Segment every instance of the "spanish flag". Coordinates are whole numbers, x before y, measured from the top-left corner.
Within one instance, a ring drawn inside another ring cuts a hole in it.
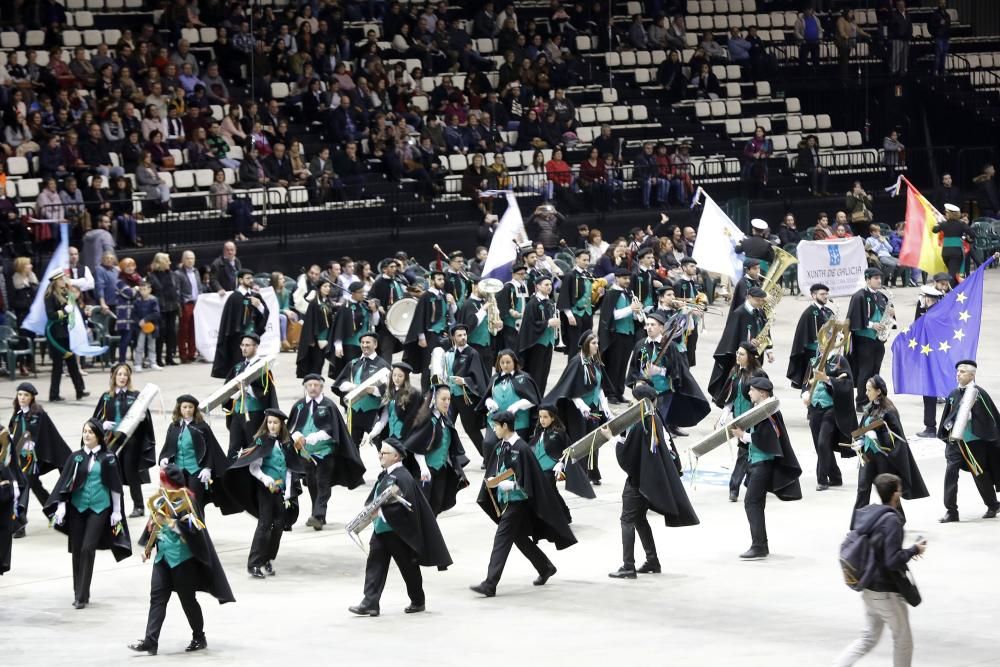
[[[899,265],[907,267],[915,267],[930,274],[947,271],[947,268],[941,256],[941,246],[937,235],[931,231],[942,216],[935,208],[905,177],[900,177],[907,188],[907,201],[905,217],[905,231],[903,243],[899,255]]]

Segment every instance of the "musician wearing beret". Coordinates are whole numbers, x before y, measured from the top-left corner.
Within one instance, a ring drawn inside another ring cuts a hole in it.
[[[378,341],[378,335],[367,331],[360,336],[361,356],[352,360],[344,366],[332,384],[343,400],[345,395],[370,379],[381,370],[389,368],[389,364],[376,353]],[[348,430],[354,443],[360,444],[366,433],[370,431],[377,418],[381,404],[381,395],[384,388],[381,384],[377,383],[368,387],[349,404],[345,403]]]
[[[381,273],[374,281],[369,291],[368,297],[378,301],[385,314],[398,301],[406,297],[408,282],[401,272],[401,264],[394,258],[387,258],[380,263]],[[388,329],[384,316],[376,326],[376,331],[379,337],[378,346],[379,353],[387,362],[391,363],[393,355],[400,347],[400,342]]]
[[[148,469],[156,463],[155,452],[156,443],[153,424],[148,408],[135,431],[125,442],[118,442],[113,434],[115,430],[131,409],[140,393],[132,388],[132,368],[128,364],[120,363],[112,367],[110,374],[111,385],[108,391],[102,394],[94,410],[93,418],[101,423],[109,441],[118,453],[117,460],[122,469],[122,478],[129,487],[133,508],[129,518],[144,516],[141,484],[150,482]]]
[[[302,322],[302,328],[296,355],[296,377],[302,378],[309,374],[320,374],[323,370],[324,363],[331,355],[330,343],[334,333],[333,329],[337,307],[332,294],[334,287],[332,282],[326,279],[321,279],[307,306]]]
[[[876,268],[868,268],[864,273],[866,285],[852,296],[848,309],[848,315],[852,336],[852,343],[849,358],[854,374],[855,387],[857,391],[855,405],[858,412],[862,411],[866,403],[865,388],[868,378],[880,374],[882,362],[885,354],[885,341],[879,338],[887,336],[889,326],[895,315],[888,296],[882,289],[882,272]]]
[[[235,502],[232,507],[222,508],[224,514],[246,511],[257,519],[257,526],[251,543],[247,568],[250,575],[258,579],[274,575],[273,562],[277,557],[285,524],[286,503],[291,501],[294,493],[293,476],[305,474],[302,459],[296,452],[286,425],[286,415],[275,407],[265,410],[265,419],[249,447],[240,451],[223,476],[224,489]]]
[[[685,257],[680,262],[682,274],[673,286],[673,291],[677,298],[683,299],[692,304],[696,303],[700,295],[707,300],[706,287],[702,282],[696,260],[690,257]],[[685,340],[685,345],[689,368],[696,367],[696,355],[699,332],[694,315]]]
[[[888,389],[884,379],[877,375],[870,378],[866,386],[866,392],[869,402],[861,418],[861,426],[865,432],[852,444],[863,460],[859,470],[856,500],[850,528],[854,528],[857,510],[869,504],[872,488],[878,475],[889,473],[900,477],[902,499],[917,499],[930,496],[910,449],[896,407],[888,397]],[[902,505],[897,508],[902,514]]]
[[[37,390],[31,383],[25,382],[18,385],[14,402],[14,411],[8,423],[11,467],[17,469],[19,478],[23,475],[19,488],[19,495],[15,499],[18,509],[17,513],[26,524],[30,493],[33,492],[43,508],[48,501],[49,493],[41,483],[40,477],[52,470],[61,470],[71,453],[48,414],[36,400]],[[14,533],[13,538],[25,537],[25,527],[21,524]]]
[[[377,420],[362,442],[379,446],[382,438],[394,437],[403,441],[408,435],[422,404],[420,392],[409,383],[413,368],[404,362],[397,362],[392,365],[389,386],[382,398]]]
[[[461,308],[465,301],[472,292],[473,282],[465,270],[465,259],[462,251],[454,251],[448,254],[448,267],[445,272],[445,292],[451,295],[457,308]]]
[[[637,256],[638,262],[633,273],[630,285],[644,312],[648,313],[654,310],[657,302],[656,291],[663,284],[655,272],[655,264],[656,258],[653,247],[644,247],[638,251]]]
[[[452,346],[444,355],[445,377],[435,380],[449,385],[452,397],[449,416],[453,423],[457,424],[460,417],[464,429],[477,451],[482,455],[483,435],[482,417],[476,409],[489,384],[489,371],[478,351],[469,344],[469,328],[464,324],[459,323],[451,327]]]
[[[466,326],[468,343],[477,352],[487,368],[492,366],[494,358],[493,336],[490,331],[489,312],[485,298],[479,287],[480,280],[473,276],[471,280],[473,284],[471,293],[456,313],[456,323]]]
[[[474,592],[489,597],[494,597],[511,549],[515,545],[539,573],[533,584],[537,586],[543,585],[557,572],[556,568],[536,544],[543,539],[552,541],[558,550],[572,546],[576,541],[559,501],[531,449],[518,435],[514,428],[516,419],[511,412],[504,411],[493,414],[493,428],[497,442],[489,457],[483,483],[477,502],[497,525],[487,575],[481,583],[470,587]]]
[[[381,317],[377,303],[373,300],[365,300],[365,284],[360,281],[354,281],[349,286],[350,296],[338,310],[333,325],[333,347],[330,372],[330,378],[337,377],[342,368],[361,356],[362,352],[360,339],[362,335],[374,333]],[[377,346],[378,338],[376,334],[375,341]]]
[[[656,410],[644,413],[639,421],[628,428],[623,437],[613,438],[608,427],[603,427],[607,441],[617,440],[616,453],[619,464],[627,476],[622,493],[621,525],[623,553],[623,564],[617,571],[610,573],[609,577],[619,579],[635,579],[638,573],[660,573],[661,569],[651,528],[646,516],[650,509],[663,515],[666,525],[672,527],[696,525],[700,523],[680,479],[681,467],[676,449]],[[649,384],[642,382],[633,387],[633,398],[640,401],[644,399],[656,401],[657,391]],[[634,552],[636,532],[646,556],[644,564],[636,569]]]
[[[763,278],[760,259],[749,257],[745,259],[743,267],[743,275],[734,287],[730,305],[730,314],[737,312],[742,305],[744,305],[751,288],[762,288]]]
[[[850,434],[857,428],[857,416],[852,408],[853,384],[853,375],[847,358],[839,352],[839,348],[833,347],[823,359],[823,350],[818,350],[814,353],[812,387],[807,382],[800,396],[807,408],[807,416],[817,459],[816,469],[817,491],[824,491],[831,487],[843,486],[843,477],[836,459],[838,453],[843,457],[855,456],[853,451],[845,447],[851,443]]]
[[[407,450],[411,455],[406,458],[405,464],[412,474],[417,478],[435,516],[455,506],[458,491],[469,484],[463,470],[469,461],[461,444],[458,433],[449,415],[450,404],[454,400],[448,385],[434,385],[429,392],[404,443]]]
[[[742,342],[754,341],[763,330],[767,322],[763,309],[767,296],[766,291],[755,286],[748,289],[746,301],[737,309],[731,312],[727,318],[723,333],[713,355],[714,365],[708,387],[709,394],[714,396],[719,393],[735,361],[736,350]],[[773,362],[773,354],[770,349],[762,349],[755,345],[758,355],[766,356],[767,360]]]
[[[496,295],[497,302],[503,324],[503,329],[495,343],[501,349],[518,349],[518,331],[529,296],[528,287],[525,281],[527,270],[523,263],[514,263],[511,269],[512,276],[501,291]]]
[[[56,529],[67,535],[73,568],[74,608],[83,609],[89,604],[91,583],[97,550],[111,550],[116,562],[131,556],[132,551],[127,522],[123,519],[124,509],[120,468],[116,455],[106,447],[105,430],[98,419],[91,419],[83,424],[80,449],[73,453],[67,461],[44,509],[46,515],[53,519]]]
[[[432,271],[429,276],[429,287],[418,299],[404,344],[403,360],[415,368],[421,369],[421,387],[424,392],[430,387],[430,374],[429,367],[434,348],[445,347],[448,336],[448,328],[456,310],[454,298],[445,292],[445,274],[441,271]]]
[[[0,446],[0,576],[11,569],[12,541],[14,534],[23,528],[23,515],[19,515],[18,500],[26,483],[16,458],[12,449]]]
[[[797,323],[793,339],[786,376],[791,382],[793,388],[801,390],[808,377],[810,366],[817,352],[819,339],[818,335],[820,330],[827,321],[834,317],[834,311],[827,305],[829,300],[829,289],[825,284],[818,283],[810,286],[810,294],[813,301],[801,314]]]
[[[305,396],[294,403],[289,413],[288,426],[295,449],[304,460],[305,478],[312,502],[312,511],[306,525],[320,531],[326,523],[327,507],[333,486],[342,486],[348,489],[353,489],[363,484],[364,466],[360,457],[358,448],[351,437],[339,411],[331,399],[323,395],[324,378],[318,374],[309,374],[303,380]]]
[[[753,405],[749,395],[750,381],[755,377],[769,377],[761,367],[759,357],[753,343],[747,341],[739,344],[735,358],[735,364],[727,381],[720,392],[713,397],[715,404],[724,409],[719,421],[720,426],[744,415]],[[746,479],[749,466],[747,443],[737,441],[737,455],[729,482],[729,502],[738,502],[740,490]]]
[[[350,613],[365,616],[378,616],[380,612],[380,600],[387,578],[390,560],[395,562],[405,583],[410,603],[403,609],[406,614],[425,612],[425,597],[422,584],[421,566],[433,566],[443,571],[453,563],[437,523],[435,516],[413,477],[401,462],[407,451],[396,437],[388,437],[382,441],[379,454],[380,464],[383,469],[366,501],[366,510],[385,492],[394,486],[402,501],[390,500],[378,507],[370,542],[365,574],[364,597],[360,604],[349,608]]]
[[[229,295],[224,305],[219,327],[217,345],[211,373],[212,377],[229,379],[227,375],[240,358],[242,340],[246,334],[255,334],[258,338],[264,334],[269,314],[268,308],[259,294],[254,282],[253,272],[247,269],[243,269],[238,272],[236,289]]]
[[[263,424],[265,410],[278,407],[277,394],[272,373],[268,368],[251,382],[242,384],[234,396],[225,402],[226,420],[229,436],[227,458],[234,459],[238,451],[249,446],[255,434]],[[260,338],[257,334],[251,333],[243,336],[239,347],[244,359],[231,368],[225,379],[227,383],[233,380],[256,362]]]
[[[801,470],[791,445],[782,415],[779,410],[746,430],[735,426],[731,428],[732,434],[748,446],[749,478],[744,502],[752,539],[751,547],[739,557],[745,559],[759,559],[769,556],[769,549],[765,518],[766,493],[772,492],[782,501],[800,500],[802,496],[799,480]],[[764,377],[755,377],[750,380],[750,397],[755,406],[770,398],[773,392],[773,386],[770,380]]]
[[[630,289],[631,273],[622,266],[614,270],[615,282],[608,290],[601,303],[598,336],[600,352],[609,376],[608,399],[610,403],[623,403],[629,356],[635,344],[636,331],[641,331],[642,326],[643,308],[634,297]]]
[[[544,394],[551,365],[552,356],[560,323],[555,304],[551,296],[553,283],[551,278],[542,277],[536,282],[534,295],[527,301],[521,322],[518,339],[518,350],[526,371],[535,381],[540,393]]]
[[[939,521],[943,523],[959,521],[957,499],[959,470],[972,471],[974,481],[987,510],[982,518],[996,518],[1000,505],[996,492],[1000,486],[1000,413],[988,393],[976,383],[977,363],[973,360],[962,360],[956,366],[957,387],[946,399],[937,436],[946,442],[945,456],[947,465],[944,480],[944,502],[947,512]]]
[[[134,651],[156,655],[162,626],[171,594],[176,592],[192,632],[192,639],[184,651],[190,653],[206,649],[208,645],[204,630],[204,617],[196,596],[197,591],[207,592],[221,603],[236,602],[213,543],[203,522],[204,517],[199,507],[192,503],[194,493],[187,487],[185,471],[175,465],[169,464],[160,471],[160,482],[162,489],[149,499],[152,515],[138,541],[139,545],[145,548],[144,561],[148,559],[155,545],[156,551],[151,579],[150,604],[144,638],[128,645]]]
[[[484,439],[484,451],[488,454],[496,447],[496,437],[492,427],[492,414],[505,410],[515,416],[515,429],[522,438],[528,438],[533,429],[538,405],[541,403],[541,396],[535,383],[530,375],[522,371],[518,355],[511,350],[505,349],[498,353],[494,372],[487,390],[477,409],[486,416],[487,427]]]
[[[199,511],[203,514],[205,505],[210,500],[221,505],[222,498],[210,493],[213,483],[220,478],[227,464],[226,458],[210,426],[206,423],[200,410],[198,399],[188,393],[177,397],[170,425],[167,430],[165,441],[159,456],[161,469],[169,465],[175,466],[183,487],[189,490]]]
[[[575,252],[575,265],[573,270],[563,277],[557,300],[557,307],[561,315],[567,358],[572,359],[578,351],[578,342],[584,333],[592,331],[594,306],[593,295],[593,286],[595,279],[589,268],[591,260],[590,252],[585,249],[580,249]]]

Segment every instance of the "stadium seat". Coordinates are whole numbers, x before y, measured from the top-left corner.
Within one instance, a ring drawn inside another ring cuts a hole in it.
[[[584,35],[580,35],[575,38],[575,43],[577,51],[582,52],[587,52],[591,50],[591,40],[590,36]],[[492,53],[492,41],[493,40],[489,40],[491,44],[490,48]]]
[[[817,129],[822,130],[827,130],[831,129],[832,125],[831,117],[825,113],[820,115],[816,116]]]
[[[818,133],[817,137],[819,146],[822,150],[823,149],[833,148],[833,140],[831,134],[827,132]]]
[[[796,114],[801,112],[801,107],[800,102],[798,98],[788,98],[785,100],[786,112],[789,114]]]
[[[620,54],[622,67],[635,67],[637,64],[636,56],[635,52],[631,51],[625,51]]]
[[[0,48],[13,50],[20,48],[20,37],[18,33],[11,31],[5,31],[0,34]]]
[[[708,102],[700,101],[695,103],[695,109],[696,117],[700,119],[708,118],[712,115],[710,106]]]
[[[113,47],[114,47],[121,38],[122,34],[120,30],[116,29],[104,29],[103,32],[103,42]]]
[[[217,38],[218,38],[217,29],[213,27],[203,27],[199,29],[200,38],[200,42],[210,44],[216,42]]]
[[[124,0],[105,0],[105,8],[110,11],[119,11],[125,8],[125,4]]]
[[[459,173],[464,171],[468,167],[467,156],[460,154],[448,155],[449,163],[449,170],[454,173]]]
[[[735,137],[741,135],[741,124],[739,119],[727,119],[725,122],[725,127],[727,135],[731,137]]]
[[[74,47],[82,45],[83,41],[82,33],[77,30],[64,30],[62,33],[63,45],[67,47]],[[97,30],[92,32],[98,32],[98,36],[100,34]]]
[[[787,142],[787,136],[783,135],[775,135],[771,137],[773,146],[774,152],[783,153],[788,151],[789,149]]]
[[[70,15],[74,16],[74,25],[78,28],[90,28],[94,26],[94,17],[92,12],[82,10]]]
[[[863,145],[863,139],[860,131],[849,131],[847,134],[848,144],[852,147],[857,147]]]
[[[632,120],[638,122],[645,122],[648,118],[648,111],[646,105],[636,105],[631,107]]]
[[[192,45],[200,43],[200,34],[197,28],[181,28],[181,38],[187,41]]]
[[[624,123],[628,121],[629,117],[629,112],[628,107],[624,106],[614,106],[611,111],[614,123]]]
[[[802,119],[802,130],[808,132],[814,132],[817,128],[816,117],[812,115],[805,115],[801,117]]]
[[[92,29],[83,30],[83,44],[89,47],[94,47],[103,42],[104,41],[102,32],[100,30]],[[65,44],[65,40],[64,45],[69,46],[69,44]]]
[[[849,144],[846,132],[832,132],[832,139],[834,148],[838,149],[842,149],[847,148]]]
[[[742,111],[742,107],[741,103],[737,100],[727,100],[724,102],[726,110],[725,115],[731,117],[736,117],[741,115]]]
[[[725,102],[719,101],[713,101],[709,103],[711,110],[711,114],[713,118],[722,118],[726,116],[726,106]]]
[[[618,102],[618,93],[616,89],[612,88],[601,88],[602,96],[602,101],[605,103],[612,104]]]
[[[611,107],[605,106],[601,106],[596,108],[595,112],[596,114],[596,119],[598,123],[612,123],[613,117]]]
[[[6,171],[9,176],[23,176],[29,173],[29,164],[26,157],[13,156],[6,159]]]
[[[620,56],[618,52],[605,52],[605,63],[608,68],[617,68],[621,66],[621,60]]]
[[[649,67],[652,63],[652,57],[650,51],[636,51],[636,62],[639,67]]]
[[[769,98],[771,95],[771,87],[769,82],[765,81],[761,81],[756,83],[756,94],[758,98]]]
[[[178,170],[173,172],[172,185],[177,189],[182,191],[187,190],[193,190],[195,186],[195,180],[194,171],[190,170]],[[163,175],[170,176],[170,172],[160,172],[161,181],[166,184],[170,185]]]
[[[731,82],[725,83],[726,97],[739,99],[742,94],[741,86],[739,83]]]
[[[195,185],[200,189],[208,189],[211,185],[214,179],[214,173],[212,169],[198,169],[194,171],[194,175]]]
[[[29,47],[40,47],[44,45],[45,41],[45,32],[41,30],[29,30],[25,33],[24,46]],[[39,64],[41,64],[41,53],[39,53]],[[47,58],[48,54],[46,51],[46,63],[48,62]]]
[[[286,82],[271,82],[271,94],[274,99],[283,99],[288,97],[290,93],[289,86]]]
[[[40,193],[41,179],[22,179],[17,181],[17,189],[18,197],[23,201],[34,201]]]
[[[651,81],[650,72],[649,68],[639,68],[635,70],[635,80],[637,84],[646,84]]]

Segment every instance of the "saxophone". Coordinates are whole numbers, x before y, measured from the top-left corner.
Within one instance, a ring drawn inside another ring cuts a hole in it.
[[[773,323],[776,308],[783,296],[784,292],[781,279],[785,271],[798,262],[797,258],[790,253],[778,247],[773,247],[774,261],[770,264],[769,269],[763,280],[761,287],[767,294],[763,309],[766,320],[764,327],[751,341],[755,346],[759,353],[771,346],[772,342],[770,335],[770,330]]]
[[[404,505],[408,510],[413,511],[413,505],[407,501],[396,484],[392,484],[383,491],[362,509],[360,513],[345,526],[345,530],[350,538],[364,551],[364,547],[358,536],[362,530],[372,523],[382,507],[390,503],[399,503]]]

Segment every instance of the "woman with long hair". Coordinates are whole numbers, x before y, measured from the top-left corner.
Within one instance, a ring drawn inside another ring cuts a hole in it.
[[[508,411],[515,415],[514,427],[519,436],[527,441],[534,427],[536,408],[541,402],[537,386],[531,376],[522,370],[519,356],[512,349],[503,349],[498,353],[494,366],[495,370],[488,387],[477,408],[480,413],[486,414],[487,420],[483,449],[484,459],[488,461],[493,454],[498,440],[493,432],[491,414],[501,411]]]
[[[49,402],[57,402],[65,400],[59,394],[63,365],[65,364],[74,385],[77,401],[88,396],[76,357],[70,349],[69,332],[70,315],[76,316],[76,299],[70,292],[65,272],[59,268],[48,277],[49,282],[44,298],[47,321],[45,336],[51,350],[52,367],[49,396]]]
[[[112,367],[110,374],[110,389],[102,394],[95,408],[92,418],[102,425],[103,430],[121,456],[118,460],[121,467],[121,477],[129,487],[133,508],[129,518],[144,516],[144,506],[141,485],[150,482],[148,469],[155,464],[155,437],[152,419],[147,408],[145,417],[131,436],[123,442],[117,442],[115,430],[132,407],[140,393],[132,388],[132,368],[128,364],[120,363]]]
[[[404,447],[411,455],[406,457],[404,464],[415,478],[419,478],[421,486],[435,516],[453,507],[456,503],[457,492],[469,484],[462,468],[469,463],[461,444],[457,430],[448,414],[452,397],[449,385],[433,385],[430,390],[414,421],[413,428],[404,442]]]
[[[618,237],[608,248],[604,254],[597,260],[596,267],[594,271],[595,276],[603,278],[614,284],[614,272],[616,268],[627,267],[628,245],[624,238]]]
[[[309,374],[322,374],[323,364],[332,356],[330,343],[333,332],[333,324],[335,312],[335,301],[332,295],[333,285],[329,280],[321,279],[312,299],[308,304],[304,318],[296,358],[296,377],[303,378]]]
[[[389,385],[383,397],[378,417],[368,436],[371,441],[378,446],[385,437],[395,437],[402,442],[408,437],[421,407],[420,392],[410,384],[410,379],[413,369],[407,362],[397,362],[392,365]],[[386,434],[379,438],[384,430]]]
[[[754,376],[767,377],[761,366],[761,361],[753,342],[745,341],[738,346],[736,353],[736,362],[728,378],[720,390],[713,398],[714,403],[724,410],[719,423],[730,421],[748,411],[753,405],[749,395],[750,381]],[[739,443],[737,457],[730,480],[729,501],[736,502],[739,497],[739,490],[747,476],[749,465],[747,454],[747,446],[743,443]]]
[[[183,477],[184,487],[190,490],[200,514],[204,516],[206,497],[214,480],[220,477],[226,465],[225,455],[211,428],[206,422],[200,409],[198,399],[188,394],[177,396],[176,403],[159,457],[160,467],[164,468],[171,464],[176,465]]]
[[[14,261],[10,285],[10,307],[16,319],[18,328],[26,319],[39,287],[39,281],[33,270],[32,260],[28,257],[17,257]],[[27,347],[28,336],[34,337],[34,333],[22,330],[20,334],[21,340],[13,343],[18,349]],[[17,361],[18,372],[21,377],[27,377],[29,373],[28,364],[21,357]],[[8,369],[12,379],[14,370]]]
[[[174,358],[177,348],[177,322],[180,308],[178,290],[175,282],[176,277],[171,268],[171,261],[168,253],[156,253],[150,265],[150,270],[146,277],[158,302],[160,317],[161,335],[156,338],[156,363],[160,366],[172,366],[177,364]],[[167,355],[163,355],[165,347]]]
[[[546,477],[560,500],[560,504],[568,522],[572,522],[571,513],[559,493],[556,483],[567,466],[561,459],[563,451],[572,444],[567,434],[565,425],[560,418],[557,406],[550,404],[545,404],[539,408],[537,426],[528,444]],[[590,488],[584,474],[583,478],[586,488]],[[589,497],[595,497],[591,488]]]

